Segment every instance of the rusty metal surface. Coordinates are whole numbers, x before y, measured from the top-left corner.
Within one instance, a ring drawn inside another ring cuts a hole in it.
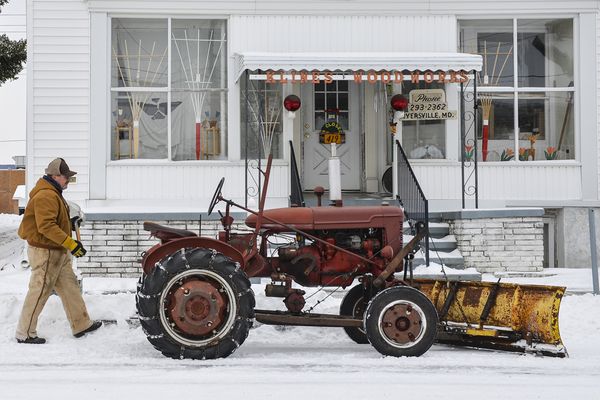
[[[227,301],[215,286],[209,282],[197,280],[190,280],[185,282],[175,290],[167,296],[169,307],[169,314],[170,318],[181,331],[189,335],[206,335],[212,331],[223,322]]]
[[[255,319],[259,322],[272,325],[284,325],[307,326],[334,327],[357,327],[362,328],[363,324],[362,319],[352,318],[354,317],[329,314],[314,314],[304,313],[299,315],[295,315],[288,312],[267,310],[255,310]]]
[[[457,282],[456,293],[442,321],[465,323],[471,328],[479,328],[486,303],[497,284],[497,292],[495,301],[489,310],[489,314],[482,325],[487,326],[505,328],[519,334],[518,337],[524,338],[529,335],[534,343],[544,343],[554,345],[562,345],[558,322],[560,303],[565,291],[564,287],[533,285],[523,285],[488,282]],[[421,280],[415,279],[414,286],[428,296],[440,314],[452,287],[445,281],[439,280]]]
[[[398,207],[388,206],[346,206],[344,207],[316,207],[312,208],[304,207],[281,208],[265,210],[263,215],[271,219],[276,220],[302,230],[331,229],[357,229],[362,228],[385,227],[388,219],[393,218],[401,225],[403,218],[402,209]],[[285,231],[285,227],[268,221],[262,224],[262,228],[277,231]],[[255,229],[258,218],[258,215],[249,215],[245,221],[246,225]]]
[[[416,244],[421,241],[426,234],[426,230],[422,229],[412,238],[410,242],[406,244],[387,265],[383,272],[375,279],[373,283],[375,287],[382,287],[384,283],[393,272],[398,271],[401,266],[405,256],[410,253]]]
[[[228,244],[214,239],[203,237],[187,237],[173,240],[161,245],[156,245],[149,249],[144,256],[142,263],[143,270],[145,274],[149,274],[155,266],[156,263],[171,254],[183,248],[206,248],[213,249],[231,258],[234,262],[239,262],[242,269],[245,263],[241,253],[236,249]]]
[[[418,312],[414,312],[410,304],[396,304],[385,311],[382,317],[382,326],[383,331],[388,338],[393,341],[403,345],[413,342],[419,335],[422,329],[422,323],[421,316]]]

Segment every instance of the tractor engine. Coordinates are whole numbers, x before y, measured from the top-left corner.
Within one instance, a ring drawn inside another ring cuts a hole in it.
[[[346,286],[351,284],[355,275],[368,272],[372,265],[368,265],[362,260],[347,253],[339,251],[334,247],[302,237],[293,244],[279,247],[277,252],[279,261],[277,271],[291,275],[300,284],[306,286]],[[378,253],[382,247],[382,234],[381,229],[369,228],[370,229],[337,230],[321,230],[308,233],[332,245],[337,246],[368,259],[372,259],[382,265],[383,261]]]
[[[353,206],[349,207],[298,207],[264,210],[264,219],[260,225],[263,247],[263,256],[270,267],[268,273],[285,274],[291,276],[298,283],[304,286],[340,286],[345,287],[352,284],[354,277],[368,273],[379,275],[385,268],[386,260],[391,260],[402,248],[403,209],[397,207],[383,206]],[[267,269],[260,266],[252,266],[245,267],[250,276],[263,276]],[[251,228],[256,228],[258,221],[258,215],[249,215],[246,219],[246,225]],[[286,244],[268,239],[280,236],[295,238]],[[278,249],[273,253],[265,249]]]

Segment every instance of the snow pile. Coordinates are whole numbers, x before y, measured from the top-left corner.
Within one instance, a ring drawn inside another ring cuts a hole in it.
[[[430,262],[430,266],[422,265],[417,267],[413,269],[414,276],[423,275],[443,275],[444,273],[447,275],[479,275],[479,272],[473,267],[461,269],[456,269],[433,262]]]
[[[14,269],[21,266],[21,261],[26,260],[25,249],[25,242],[18,237],[17,232],[22,216],[11,214],[0,214],[0,270],[10,268]]]

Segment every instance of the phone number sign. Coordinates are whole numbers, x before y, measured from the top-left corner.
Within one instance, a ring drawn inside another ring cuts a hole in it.
[[[457,119],[457,110],[448,110],[448,106],[446,101],[445,92],[443,89],[416,89],[409,92],[409,104],[407,109],[400,118],[402,120],[436,120]]]

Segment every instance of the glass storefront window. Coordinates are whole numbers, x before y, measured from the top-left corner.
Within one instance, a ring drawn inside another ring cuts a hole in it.
[[[524,20],[518,19],[517,24],[518,56],[518,87],[564,87],[573,86],[573,19],[555,19],[551,20],[537,19]]]
[[[270,147],[274,159],[282,158],[283,133],[283,116],[286,111],[283,108],[282,85],[278,83],[265,83],[265,81],[241,79],[241,86],[240,112],[241,118],[241,152],[242,158],[256,159],[267,157],[264,146]]]
[[[511,93],[493,93],[479,92],[478,97],[482,114],[478,121],[478,150],[479,148],[478,160],[482,162],[484,149],[487,148],[486,161],[506,161],[514,158],[514,131],[514,95]],[[484,148],[484,124],[487,120],[487,144]],[[484,120],[483,115],[488,115],[488,119]]]
[[[140,158],[147,159],[164,159],[168,158],[167,147],[167,117],[168,113],[167,102],[167,92],[120,92],[113,91],[111,95],[112,113],[112,149],[111,160]]]
[[[460,43],[461,51],[467,53],[480,54],[483,59],[483,65],[478,84],[482,86],[511,87],[514,85],[514,73],[513,24],[513,20],[469,20],[460,22],[461,31]]]
[[[446,125],[445,120],[422,120],[418,121],[402,121],[402,145],[409,159],[444,159],[446,156]],[[421,81],[418,84],[405,82],[402,85],[402,92],[408,97],[411,90],[420,89],[444,89],[444,84],[434,83],[427,84]]]
[[[226,41],[225,20],[172,20],[172,60],[171,83],[173,91],[173,104],[180,103],[180,113],[173,111],[172,126],[172,160],[219,159],[225,155],[226,119],[227,84],[226,65]]]
[[[226,118],[227,96],[226,71],[226,22],[222,20],[171,20],[171,32],[168,19],[150,19],[112,18],[111,103],[112,118],[111,131],[111,160],[132,158],[186,160],[222,159],[226,157]],[[169,39],[171,43],[171,51],[169,55]]]
[[[480,54],[483,59],[482,71],[478,76],[479,124],[477,132],[479,151],[478,159],[484,161],[500,161],[517,160],[522,161],[575,159],[574,142],[573,102],[575,91],[573,80],[573,19],[517,19],[513,20],[470,20],[460,21],[461,51]],[[516,107],[514,98],[518,98]],[[483,120],[488,122],[485,128]]]
[[[559,160],[574,159],[574,126],[572,104],[572,95],[568,92],[531,92],[519,94],[519,152],[521,159],[534,160]]]

